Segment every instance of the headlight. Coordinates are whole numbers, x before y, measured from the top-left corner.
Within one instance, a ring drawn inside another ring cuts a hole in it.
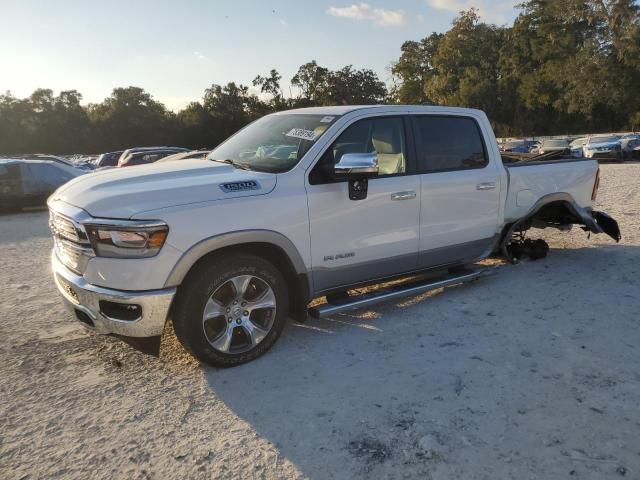
[[[110,221],[103,223],[99,220],[97,221],[101,223],[84,224],[86,231],[97,256],[101,257],[122,258],[145,258],[155,256],[161,249],[166,239],[169,230],[167,225],[161,222],[131,221]]]

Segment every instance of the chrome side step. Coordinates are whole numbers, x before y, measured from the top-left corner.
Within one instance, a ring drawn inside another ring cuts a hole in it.
[[[324,316],[354,309],[366,307],[374,304],[395,299],[423,293],[427,291],[472,281],[488,273],[487,270],[470,271],[468,270],[461,274],[451,275],[436,281],[431,280],[417,284],[402,285],[397,287],[393,287],[375,292],[346,298],[338,303],[329,303],[316,306],[309,309],[309,315],[315,318],[320,318]]]

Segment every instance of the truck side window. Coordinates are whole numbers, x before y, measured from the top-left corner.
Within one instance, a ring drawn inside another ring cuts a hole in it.
[[[328,183],[332,182],[332,174],[333,166],[338,163],[345,153],[376,153],[378,158],[379,176],[400,175],[406,173],[406,155],[405,136],[402,118],[395,117],[360,120],[349,126],[327,150],[311,172],[310,179],[310,184]]]
[[[413,121],[418,157],[417,161],[419,173],[424,173],[455,170],[482,168],[488,164],[488,160],[479,128],[474,119],[466,117],[440,116],[431,116],[414,117]]]

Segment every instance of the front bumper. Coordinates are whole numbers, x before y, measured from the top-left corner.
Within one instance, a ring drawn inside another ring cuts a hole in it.
[[[591,159],[614,160],[619,158],[623,155],[620,150],[600,150],[596,151],[587,151],[584,156]]]
[[[108,289],[87,283],[83,277],[72,272],[59,261],[54,250],[52,254],[52,268],[56,286],[63,297],[68,308],[84,326],[100,334],[115,334],[128,337],[150,337],[157,336],[162,334],[171,304],[176,292],[176,288],[146,291],[124,291]],[[104,313],[105,306],[113,304],[132,307],[137,314],[136,318],[129,319],[115,318]]]

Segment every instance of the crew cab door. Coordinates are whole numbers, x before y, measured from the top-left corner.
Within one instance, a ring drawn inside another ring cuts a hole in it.
[[[421,182],[420,240],[419,267],[425,268],[456,263],[464,263],[475,260],[492,247],[498,226],[500,207],[500,172],[495,162],[491,162],[478,121],[472,116],[434,115],[411,115],[416,148],[416,162]]]
[[[373,117],[356,121],[347,127],[325,152],[313,168],[308,178],[307,188],[314,288],[318,292],[414,270],[417,264],[419,230],[420,190],[420,177],[410,172],[412,168],[407,155],[408,147],[406,132],[407,119],[401,116]],[[330,173],[335,165],[345,153],[367,153],[376,152],[379,169],[378,177],[369,178],[367,198],[360,200],[350,200],[347,181],[335,181]]]

